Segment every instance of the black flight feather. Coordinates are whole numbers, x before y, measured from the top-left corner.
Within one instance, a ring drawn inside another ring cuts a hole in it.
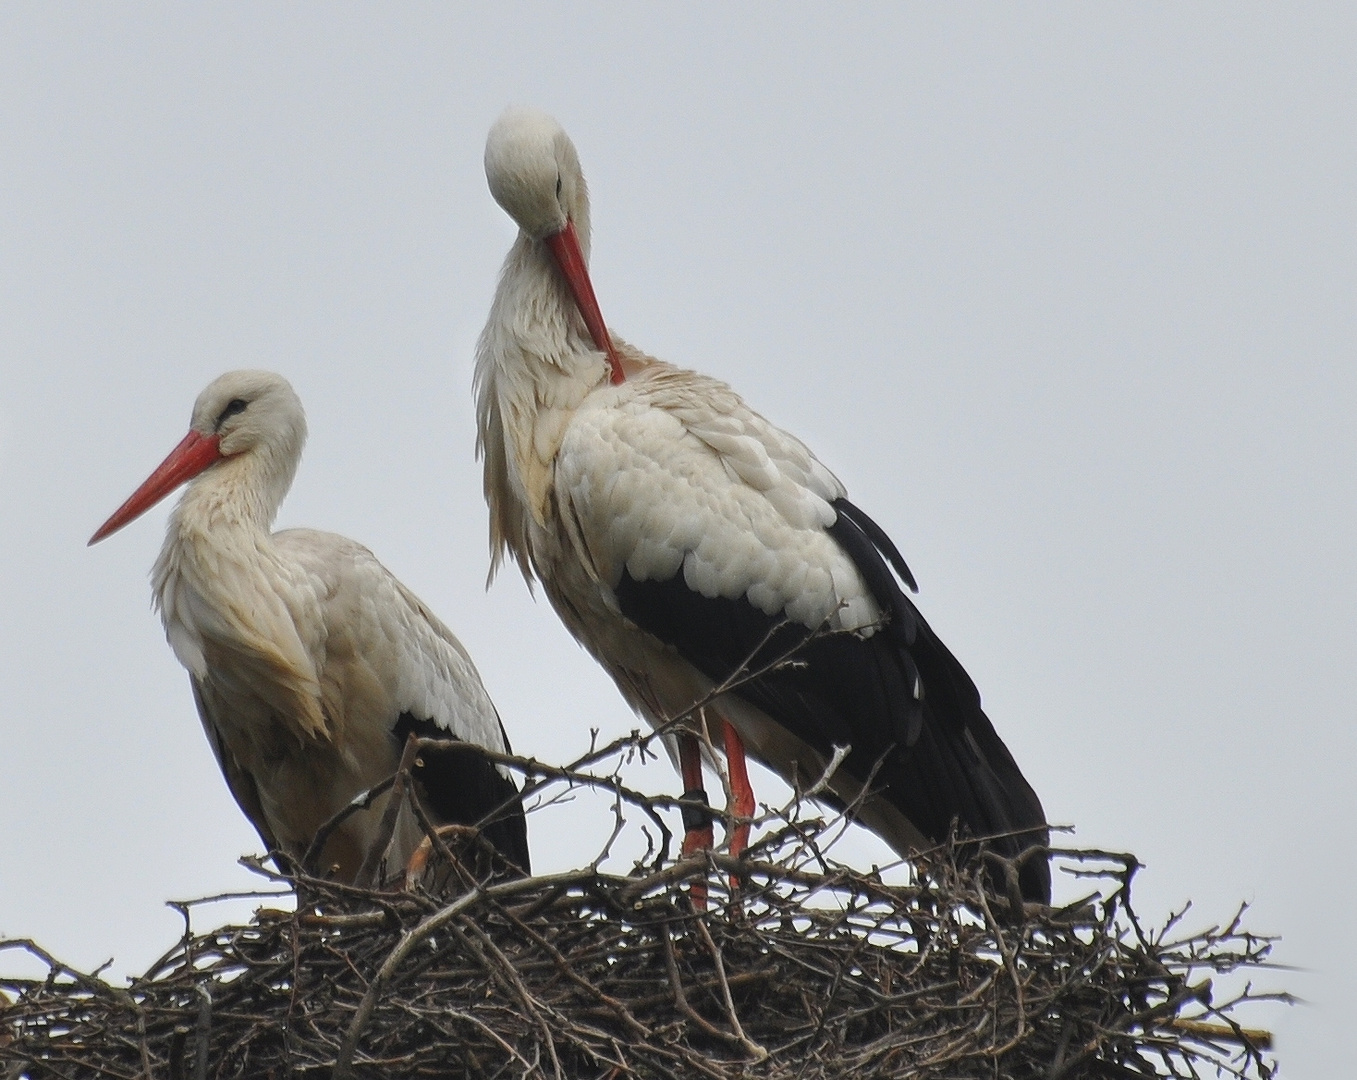
[[[971,836],[1002,836],[989,842],[991,849],[1010,858],[1049,838],[1041,804],[981,708],[980,696],[969,676],[924,620],[891,574],[891,566],[911,588],[914,582],[898,552],[877,524],[844,499],[834,504],[839,516],[829,531],[857,567],[885,615],[885,624],[869,636],[851,632],[816,633],[803,625],[765,614],[745,599],[707,598],[686,586],[682,572],[664,581],[636,581],[625,571],[616,591],[622,612],[637,625],[668,644],[715,683],[725,682],[751,653],[750,672],[773,666],[732,691],[828,758],[836,745],[853,747],[841,767],[860,782],[872,777],[873,791],[898,808],[925,837],[942,842],[955,820]],[[1024,863],[1019,885],[1028,900],[1050,900],[1049,861],[1035,856]],[[789,653],[796,663],[775,663]]]
[[[526,873],[531,871],[524,813],[517,786],[490,761],[475,750],[421,751],[420,762],[412,771],[428,807],[441,823],[479,826],[483,837],[503,856]],[[422,738],[450,740],[456,738],[431,719],[417,719],[410,712],[402,712],[392,730],[392,738],[402,747],[411,733]],[[500,807],[493,819],[485,819]]]

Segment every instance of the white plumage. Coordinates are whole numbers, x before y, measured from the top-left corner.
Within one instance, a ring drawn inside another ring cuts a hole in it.
[[[745,598],[766,615],[785,615],[810,627],[870,631],[881,614],[853,566],[824,530],[836,520],[831,503],[846,492],[798,440],[768,424],[720,382],[652,360],[620,386],[601,390],[581,404],[554,459],[556,492],[566,519],[580,522],[580,554],[592,560],[608,590],[617,588],[624,567],[636,581],[669,579],[681,568],[688,587],[706,597]]]
[[[270,372],[240,371],[221,376],[202,392],[194,408],[189,437],[95,536],[92,544],[139,515],[185,480],[193,478],[170,519],[166,539],[152,574],[154,596],[173,651],[190,675],[203,726],[234,796],[270,848],[299,860],[320,827],[357,795],[395,772],[406,732],[441,734],[499,751],[509,749],[502,726],[471,659],[455,636],[364,547],[339,535],[305,529],[268,531],[297,467],[306,431],[302,406],[287,381]],[[486,834],[513,862],[528,868],[522,812],[511,777],[474,754],[427,754],[417,774],[421,793],[436,818],[470,824],[499,809]],[[331,836],[321,859],[347,881],[357,872],[378,831],[384,797],[371,810],[353,815]],[[421,837],[413,818],[403,814],[392,855],[403,863]]]
[[[493,126],[484,158],[491,191],[522,229],[505,263],[477,355],[476,390],[494,570],[510,553],[530,582],[537,577],[566,625],[607,669],[631,704],[655,725],[682,714],[756,653],[759,662],[796,648],[798,662],[725,693],[707,713],[733,725],[740,739],[725,738],[738,802],[741,743],[794,784],[816,780],[837,744],[854,748],[831,783],[832,797],[849,804],[872,782],[859,816],[903,853],[943,840],[953,819],[1013,857],[1046,840],[1040,803],[984,715],[971,681],[900,588],[915,583],[886,533],[847,500],[844,488],[800,441],[764,420],[721,382],[655,360],[608,334],[588,277],[589,204],[575,148],[555,120],[533,110],[511,109]],[[1023,889],[1034,898],[1050,894],[1046,860],[1030,857],[1022,868]],[[701,786],[695,741],[679,742],[687,788]],[[736,812],[753,809],[750,792]]]

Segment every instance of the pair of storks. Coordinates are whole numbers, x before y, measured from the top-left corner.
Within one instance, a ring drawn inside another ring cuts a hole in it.
[[[703,745],[725,748],[733,812],[732,853],[743,850],[754,803],[744,766],[745,749],[803,790],[840,754],[821,797],[847,807],[902,855],[936,845],[954,825],[1018,862],[1026,899],[1049,901],[1047,828],[1040,802],[985,715],[975,685],[910,601],[914,580],[892,541],[800,441],[766,421],[720,381],[655,360],[608,333],[588,277],[589,204],[575,147],[555,120],[531,110],[505,112],[490,132],[484,159],[492,195],[519,225],[478,347],[475,383],[493,568],[512,556],[530,583],[536,577],[569,630],[607,670],[631,706],[655,726],[667,725],[710,698],[698,714],[671,728],[689,804],[684,852],[712,845],[710,817],[701,812]],[[103,539],[189,480],[153,572],[154,593],[173,651],[189,672],[200,717],[235,798],[271,850],[297,861],[321,827],[351,800],[394,772],[407,734],[440,735],[507,752],[508,738],[470,658],[453,634],[364,548],[340,536],[308,530],[268,531],[296,471],[306,432],[301,404],[284,378],[240,370],[218,378],[197,399],[188,436],[90,542]],[[473,753],[422,754],[415,776],[421,798],[437,822],[483,825],[485,837],[514,865],[530,867],[523,812],[510,771]],[[320,863],[338,878],[352,881],[379,832],[380,812],[351,814],[328,838]],[[394,859],[409,857],[420,836],[412,819],[387,850]]]

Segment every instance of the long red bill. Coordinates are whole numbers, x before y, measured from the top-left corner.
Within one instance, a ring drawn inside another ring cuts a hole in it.
[[[598,304],[573,222],[568,220],[564,229],[546,239],[546,243],[552,252],[565,278],[596,347],[607,355],[611,369],[611,383],[619,386],[625,379],[621,361],[612,343]]]
[[[222,458],[219,446],[221,436],[214,434],[205,436],[192,429],[153,473],[95,533],[87,543],[93,545],[129,523],[151,508],[183,483],[191,479]]]

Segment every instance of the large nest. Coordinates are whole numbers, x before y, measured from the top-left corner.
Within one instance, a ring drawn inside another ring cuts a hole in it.
[[[599,862],[570,873],[506,880],[468,856],[433,840],[434,860],[454,858],[460,894],[358,889],[307,877],[285,880],[296,889],[296,911],[261,908],[250,923],[194,934],[187,915],[184,938],[142,976],[123,988],[64,965],[30,942],[3,942],[39,955],[51,970],[41,979],[0,979],[15,1000],[0,1011],[0,1077],[216,1077],[259,1076],[671,1078],[987,1077],[1108,1078],[1218,1075],[1256,1079],[1274,1075],[1264,1035],[1239,1026],[1239,1006],[1261,997],[1246,985],[1213,1002],[1213,981],[1263,964],[1272,943],[1243,930],[1238,918],[1192,933],[1175,917],[1159,932],[1145,931],[1130,906],[1134,859],[1102,852],[1056,852],[1056,867],[1089,883],[1086,897],[1059,909],[1028,904],[993,884],[1006,869],[959,863],[953,848],[932,853],[906,885],[836,864],[825,850],[837,824],[801,819],[784,807],[744,860],[708,853],[672,863],[654,849],[628,873],[608,873]],[[628,799],[660,830],[673,800],[644,798],[598,770],[550,769],[515,758],[537,792],[545,782],[600,783],[617,796],[619,830]],[[695,913],[690,888],[709,886],[709,909]]]

